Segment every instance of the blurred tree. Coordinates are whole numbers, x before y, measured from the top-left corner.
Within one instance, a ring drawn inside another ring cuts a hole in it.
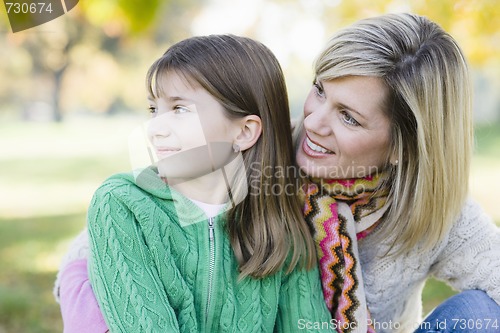
[[[187,31],[189,26],[180,20],[184,17],[179,12],[188,12],[196,0],[170,0],[166,1],[152,0],[146,2],[137,0],[86,0],[80,2],[70,13],[45,25],[15,34],[10,34],[2,41],[11,45],[5,49],[1,59],[5,68],[0,70],[8,72],[9,64],[14,60],[8,59],[19,54],[28,55],[18,67],[27,67],[32,70],[25,74],[25,84],[29,75],[30,82],[24,86],[26,96],[22,96],[24,87],[7,87],[6,91],[0,92],[3,101],[16,106],[21,99],[29,104],[40,100],[40,95],[44,95],[45,101],[52,106],[54,121],[61,121],[63,116],[61,108],[61,96],[63,80],[66,72],[75,62],[83,61],[73,54],[83,45],[92,45],[95,52],[111,54],[108,58],[118,62],[136,60],[132,55],[130,42],[150,37],[151,44],[156,40],[167,41],[177,37],[178,31]],[[159,32],[154,29],[165,20],[175,29],[165,29]],[[108,96],[110,100],[108,104],[112,107],[120,100],[120,96]],[[1,26],[6,24],[6,16],[0,16]],[[49,89],[51,98],[46,98]]]
[[[15,34],[7,32],[0,35],[0,72],[2,78],[17,78],[13,80],[0,79],[0,99],[2,106],[9,105],[11,109],[20,107],[22,103],[42,101],[54,108],[54,120],[62,119],[61,109],[69,110],[82,109],[97,111],[107,110],[111,112],[138,104],[135,95],[138,87],[134,82],[142,82],[144,71],[139,65],[151,62],[158,51],[157,47],[190,36],[194,16],[210,4],[217,3],[217,24],[235,21],[223,9],[231,4],[222,0],[151,0],[146,2],[138,0],[81,0],[75,8],[66,15],[46,25]],[[309,0],[263,0],[256,3],[261,9],[260,15],[256,15],[252,25],[240,33],[256,37],[265,42],[281,38],[282,43],[293,46],[293,52],[316,49],[315,44],[308,43],[316,35],[297,44],[295,36],[302,38],[300,31],[302,14],[308,13],[308,25],[320,26],[321,34],[329,35],[340,28],[362,18],[388,12],[403,11],[413,12],[427,16],[441,25],[458,40],[474,67],[488,66],[488,77],[500,76],[500,28],[496,21],[500,11],[497,0]],[[0,16],[0,31],[9,30],[7,17],[4,11]],[[300,71],[296,68],[296,77],[301,78],[310,66],[309,62]],[[295,32],[293,39],[285,38],[288,32]],[[93,81],[99,82],[99,89],[90,86]],[[230,3],[237,4],[244,1],[238,0]],[[307,89],[300,85],[299,92]],[[263,6],[269,10],[262,11]]]
[[[443,28],[451,33],[460,43],[472,64],[481,65],[486,64],[490,59],[494,59],[498,62],[500,58],[500,26],[497,20],[500,14],[500,7],[497,0],[463,0],[457,1],[447,0],[438,2],[426,0],[415,1],[412,8],[415,12],[425,15],[439,23]]]
[[[462,48],[473,70],[476,97],[474,107],[474,113],[476,121],[500,121],[500,98],[497,93],[500,86],[500,26],[497,21],[500,14],[500,4],[498,0],[373,0],[369,1],[361,0],[326,0],[322,2],[324,6],[323,19],[330,34],[342,27],[362,18],[390,12],[411,12],[426,16],[440,25],[454,37]]]
[[[472,65],[481,66],[487,64],[489,60],[494,59],[499,63],[500,55],[500,26],[497,20],[500,14],[500,8],[498,0],[441,0],[437,1],[429,0],[373,0],[369,1],[363,0],[328,0],[323,2],[325,7],[323,13],[323,20],[332,32],[359,19],[389,12],[413,12],[428,17],[442,26],[445,30],[449,32],[458,40]]]

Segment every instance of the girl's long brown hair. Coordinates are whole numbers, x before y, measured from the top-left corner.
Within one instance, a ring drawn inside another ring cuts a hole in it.
[[[147,76],[147,85],[152,96],[159,96],[161,87],[158,82],[171,72],[180,73],[190,82],[196,82],[221,103],[230,118],[239,118],[249,115],[258,115],[262,120],[262,134],[254,146],[243,152],[243,163],[246,169],[248,195],[228,213],[227,231],[236,257],[240,265],[240,277],[250,276],[260,278],[277,272],[286,262],[288,272],[297,266],[311,268],[316,263],[314,245],[307,225],[303,218],[299,196],[300,185],[295,172],[291,134],[289,107],[285,82],[281,67],[272,52],[262,44],[252,39],[230,35],[213,35],[190,38],[175,44],[159,59],[151,67]]]

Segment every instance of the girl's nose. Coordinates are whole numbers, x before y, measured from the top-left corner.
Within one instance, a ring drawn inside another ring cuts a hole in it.
[[[171,133],[170,125],[168,120],[168,116],[164,114],[165,115],[159,115],[151,119],[148,124],[147,128],[147,132],[148,136],[151,141],[156,138],[157,139],[168,137]]]

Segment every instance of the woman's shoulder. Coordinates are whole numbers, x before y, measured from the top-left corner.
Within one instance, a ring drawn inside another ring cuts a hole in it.
[[[482,237],[492,237],[500,232],[499,228],[494,224],[491,218],[474,199],[469,197],[463,204],[461,210],[454,220],[450,228],[444,231],[440,240],[433,247],[429,249],[426,257],[433,258],[439,256],[441,252],[455,251],[462,247],[465,243],[477,240]],[[385,239],[381,238],[382,234],[382,229],[376,229],[372,234],[363,241],[360,248],[363,255],[369,261],[381,253],[386,253],[391,247],[394,253],[399,253],[399,243],[397,243],[397,235],[391,235]],[[415,257],[422,257],[422,252],[425,248],[421,241],[412,249],[406,252],[400,252],[406,256]],[[374,252],[372,248],[376,248],[379,250]]]
[[[500,230],[495,224],[492,219],[474,199],[468,198],[463,205],[460,213],[444,238],[442,245],[444,245],[442,256],[450,255],[450,253],[462,253],[468,251],[472,248],[483,245],[487,243],[498,243],[500,239]]]
[[[475,200],[470,197],[469,196],[464,203],[461,210],[452,227],[451,233],[458,229],[461,233],[465,231],[462,229],[474,229],[488,225],[494,228],[495,226],[491,218]]]

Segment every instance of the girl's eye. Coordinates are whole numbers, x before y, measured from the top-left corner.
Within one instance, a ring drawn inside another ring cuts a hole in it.
[[[345,123],[350,126],[358,126],[360,125],[358,121],[357,121],[352,117],[351,117],[349,113],[345,111],[343,111],[341,112],[342,118],[344,122]]]
[[[316,80],[313,84],[315,91],[316,95],[320,97],[324,97],[324,92],[323,88],[319,82],[317,81]]]
[[[173,109],[174,113],[176,114],[180,114],[190,112],[190,111],[187,107],[181,106],[175,106]]]
[[[157,112],[157,108],[154,106],[149,106],[148,109],[149,110],[151,114],[155,114]]]

